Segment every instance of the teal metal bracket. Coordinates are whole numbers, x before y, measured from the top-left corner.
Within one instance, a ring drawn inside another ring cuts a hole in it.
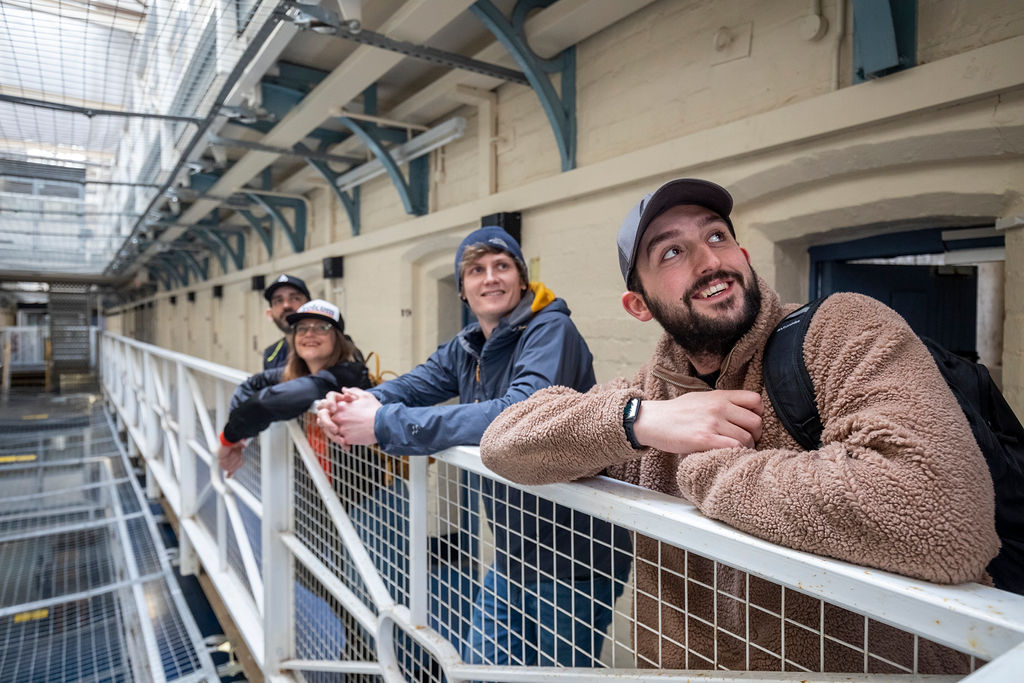
[[[295,253],[304,251],[307,226],[307,213],[306,204],[302,199],[264,194],[252,190],[244,192],[246,196],[260,207],[284,230]],[[290,223],[281,212],[281,208],[291,208],[294,212],[294,224]]]
[[[272,229],[271,225],[264,226],[264,222],[268,223],[272,223],[272,219],[268,216],[262,218],[257,218],[251,211],[244,209],[240,209],[236,212],[243,217],[249,224],[260,238],[266,249],[269,257],[273,257],[273,244]]]
[[[571,46],[554,58],[546,59],[539,57],[529,46],[525,32],[526,18],[533,9],[548,7],[555,0],[519,0],[513,9],[511,22],[488,0],[478,0],[469,8],[473,13],[505,47],[518,63],[538,97],[551,125],[561,157],[562,172],[576,168],[577,136],[576,105],[576,57],[575,46]],[[560,74],[560,94],[555,90],[550,74]]]
[[[357,236],[360,232],[360,187],[354,187],[349,193],[337,187],[336,180],[341,174],[332,170],[327,162],[307,157],[306,162],[324,178],[344,208],[349,218],[352,235]],[[294,146],[297,151],[304,152],[310,152],[309,148],[300,143]]]
[[[370,128],[348,117],[339,117],[341,122],[371,150],[384,167],[399,194],[407,215],[425,215],[428,211],[428,193],[429,189],[428,174],[428,156],[420,157],[409,162],[409,180],[404,177],[399,166],[390,153],[383,145],[375,132],[371,132]]]
[[[162,264],[152,259],[148,264],[148,272],[151,280],[163,285],[166,291],[167,290],[171,289],[171,284],[170,277],[165,270]]]
[[[205,259],[201,264],[192,253],[182,250],[177,252],[184,263],[189,268],[198,276],[198,279],[205,280],[209,278],[209,259]]]
[[[204,226],[200,226],[199,235],[205,234],[212,242],[221,246],[228,257],[230,257],[237,270],[242,270],[244,267],[245,253],[246,246],[245,235],[241,233],[237,233],[233,235],[226,235],[220,232],[213,226],[208,227]],[[232,247],[228,238],[232,236],[235,238],[235,245]],[[222,260],[222,268],[224,272],[228,271]]]
[[[188,270],[184,266],[179,273],[177,260],[168,252],[156,255],[151,262],[157,267],[162,268],[169,278],[173,280],[183,287],[188,285]]]
[[[198,240],[204,243],[209,250],[216,258],[221,267],[221,272],[226,274],[228,269],[227,262],[227,257],[225,251],[225,246],[215,241],[207,229],[203,227],[197,226],[190,231]]]
[[[244,266],[245,248],[245,236],[241,233],[230,234],[226,235],[217,230],[216,224],[201,224],[194,225],[190,232],[206,245],[218,260],[223,273],[228,273],[228,261],[229,257],[237,270],[242,270]],[[235,237],[235,246],[230,245],[229,237]]]

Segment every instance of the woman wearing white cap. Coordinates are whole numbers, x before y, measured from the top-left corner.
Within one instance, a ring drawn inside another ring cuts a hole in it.
[[[229,477],[243,465],[242,445],[244,439],[254,436],[267,427],[271,422],[295,418],[307,410],[312,402],[321,398],[329,391],[355,386],[367,389],[370,385],[368,373],[361,354],[352,341],[344,332],[344,325],[337,306],[318,299],[307,302],[285,319],[291,327],[288,359],[283,368],[273,368],[253,375],[240,385],[232,399],[228,421],[220,435],[221,446],[218,451],[219,463]]]

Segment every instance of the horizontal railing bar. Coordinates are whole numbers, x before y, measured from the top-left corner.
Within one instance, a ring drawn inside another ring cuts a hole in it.
[[[5,618],[18,614],[46,608],[56,605],[84,600],[136,585],[167,578],[166,574],[162,571],[139,576],[135,579],[122,581],[83,591],[55,596],[49,598],[2,608],[0,608],[0,618]]]
[[[280,666],[282,670],[332,672],[377,675],[383,675],[383,668],[378,664],[373,662],[353,661],[303,660],[294,659],[281,662]]]
[[[129,482],[129,479],[125,477],[111,480],[86,484],[80,486],[46,490],[30,494],[26,494],[15,496],[11,496],[3,498],[2,503],[8,503],[21,500],[36,499],[42,496],[65,495],[103,487],[114,486]]]
[[[60,534],[73,533],[106,526],[128,520],[142,517],[144,513],[136,512],[121,516],[109,517],[98,520],[32,530],[21,533],[12,534],[0,536],[0,543],[5,543],[33,538],[38,538]]]

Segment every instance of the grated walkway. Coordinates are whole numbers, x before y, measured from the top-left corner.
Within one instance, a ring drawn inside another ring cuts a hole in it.
[[[173,575],[155,523],[110,420],[95,395],[56,396],[14,395],[0,406],[0,683],[94,681],[218,681],[214,666]]]

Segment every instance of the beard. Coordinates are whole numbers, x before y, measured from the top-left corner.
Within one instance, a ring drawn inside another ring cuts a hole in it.
[[[284,310],[279,317],[273,318],[273,321],[280,331],[286,334],[291,333],[291,325],[287,323],[286,318],[290,314],[296,312],[293,310]]]
[[[754,272],[751,268],[747,277],[740,273],[721,270],[703,277],[695,283],[689,292],[675,305],[669,305],[644,293],[645,302],[652,315],[667,333],[689,354],[724,358],[740,338],[750,330],[760,310],[762,298]],[[737,315],[712,317],[694,310],[692,296],[709,286],[712,281],[720,278],[732,279],[741,290],[742,296],[741,306]]]

